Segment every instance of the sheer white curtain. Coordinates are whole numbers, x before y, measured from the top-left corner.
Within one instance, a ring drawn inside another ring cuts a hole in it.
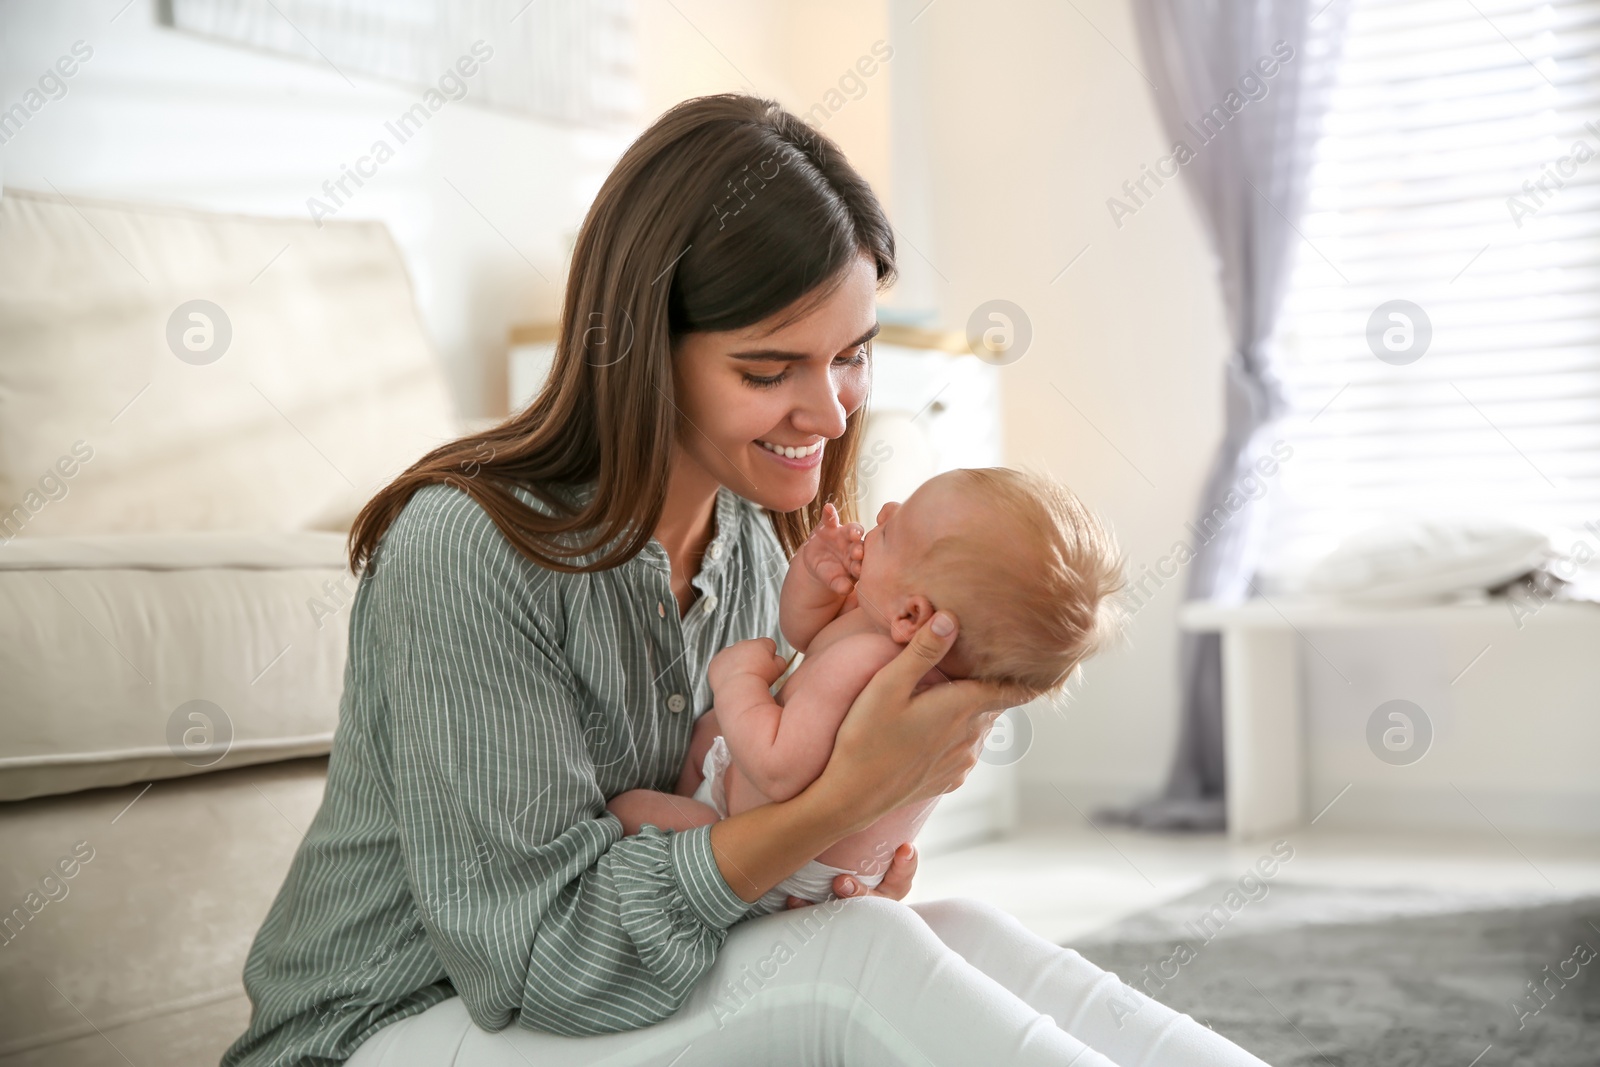
[[[1297,236],[1295,225],[1304,204],[1313,132],[1325,101],[1329,70],[1336,60],[1345,5],[1321,0],[1133,0],[1146,69],[1164,127],[1174,142],[1175,168],[1185,176],[1216,258],[1219,289],[1234,347],[1224,381],[1225,430],[1198,506],[1196,527],[1208,531],[1187,571],[1188,599],[1237,600],[1249,596],[1260,544],[1263,508],[1239,489],[1266,450],[1265,432],[1286,409],[1282,389],[1272,370],[1271,342]],[[1169,828],[1220,829],[1224,820],[1220,648],[1216,635],[1185,635],[1181,650],[1181,723],[1179,744],[1164,797],[1114,816],[1138,824]]]

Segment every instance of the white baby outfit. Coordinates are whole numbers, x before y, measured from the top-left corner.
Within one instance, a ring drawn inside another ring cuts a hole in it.
[[[818,903],[837,898],[832,888],[833,879],[839,874],[849,874],[865,887],[874,889],[882,880],[887,871],[869,875],[823,863],[814,859],[779,883],[761,898],[760,903],[775,911],[786,907],[787,897],[791,895]],[[723,818],[728,817],[725,783],[727,772],[731,764],[731,754],[722,735],[717,735],[701,766],[704,779],[692,798],[709,805]]]

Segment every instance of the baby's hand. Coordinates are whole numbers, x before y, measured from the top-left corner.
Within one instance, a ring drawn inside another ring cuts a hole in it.
[[[776,653],[776,642],[770,638],[758,638],[738,642],[720,651],[713,656],[708,667],[708,677],[714,691],[721,687],[725,679],[737,674],[753,674],[763,679],[769,687],[786,669],[787,661]]]
[[[841,524],[837,510],[831,502],[824,507],[821,521],[797,553],[802,566],[822,587],[840,596],[848,596],[861,572],[861,561],[864,555],[864,527],[858,523]]]

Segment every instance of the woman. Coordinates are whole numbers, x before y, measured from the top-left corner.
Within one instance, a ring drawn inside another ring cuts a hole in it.
[[[987,906],[959,899],[904,906],[917,860],[905,844],[878,889],[865,894],[841,875],[835,902],[763,915],[751,903],[832,843],[902,805],[950,791],[964,780],[1008,692],[970,680],[909,694],[954,643],[957,620],[940,612],[852,705],[824,774],[799,796],[690,831],[623,833],[605,801],[628,788],[674,789],[697,716],[710,707],[707,660],[737,639],[779,635],[778,590],[786,562],[831,499],[850,520],[878,289],[894,277],[893,233],[870,189],[832,144],[770,101],[732,94],[688,101],[665,114],[622,156],[579,232],[552,378],[529,408],[497,428],[435,449],[370,502],[351,531],[351,567],[364,576],[353,607],[346,685],[323,802],[244,968],[254,1016],[223,1065],[632,1064],[1062,1064],[1259,1062]]]

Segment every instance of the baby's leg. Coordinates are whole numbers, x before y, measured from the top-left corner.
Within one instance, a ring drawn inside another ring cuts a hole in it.
[[[715,809],[691,798],[645,789],[632,789],[619,794],[606,803],[607,809],[623,822],[625,836],[639,833],[642,826],[647,823],[655,825],[664,830],[687,830],[717,822],[719,817]]]
[[[1051,1016],[1059,1027],[1123,1067],[1181,1064],[1193,1067],[1267,1067],[1261,1060],[1188,1016],[1159,1003],[1071,950],[1052,944],[1032,933],[1017,918],[990,904],[967,898],[947,898],[911,905],[947,946],[1038,1012]]]

